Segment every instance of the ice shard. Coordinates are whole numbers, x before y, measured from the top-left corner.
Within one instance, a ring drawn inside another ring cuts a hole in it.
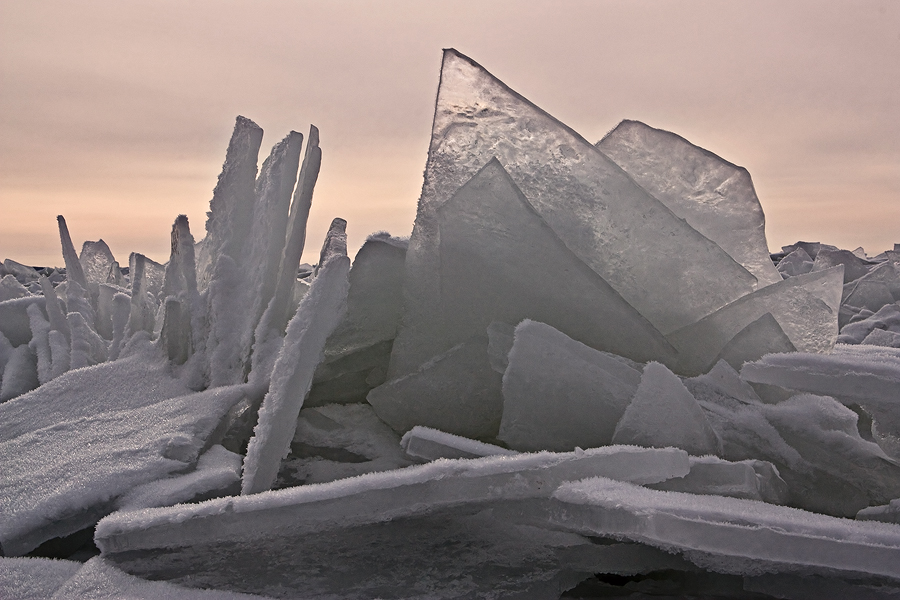
[[[496,438],[500,426],[503,402],[501,396],[501,375],[491,368],[487,352],[488,342],[486,336],[475,336],[428,360],[414,372],[388,381],[370,391],[367,396],[377,415],[397,432],[404,433],[418,425],[434,428],[464,437],[486,440]]]
[[[65,220],[62,215],[58,215],[57,218],[63,257],[65,264],[67,281],[75,281],[84,289],[88,288],[86,275],[76,252]]]
[[[825,516],[787,507],[779,507],[750,500],[658,491],[601,478],[563,484],[553,495],[560,504],[551,521],[562,527],[587,535],[613,536],[641,542],[671,551],[681,551],[687,559],[712,571],[753,575],[783,572],[807,573],[811,570],[842,572],[843,576],[878,575],[900,580],[900,528]]]
[[[592,347],[642,360],[657,358],[671,359],[675,351],[656,328],[627,302],[601,277],[572,252],[561,238],[535,210],[497,159],[492,159],[477,174],[437,209],[441,286],[440,311],[427,326],[433,336],[443,339],[445,344],[453,345],[473,335],[484,333],[493,320],[515,324],[526,318],[546,323]]]
[[[52,360],[49,334],[51,329],[50,324],[45,318],[41,310],[35,305],[30,305],[27,310],[28,315],[32,332],[32,338],[29,345],[36,358],[38,380],[40,384],[44,384],[52,378]]]
[[[807,252],[802,248],[798,248],[782,258],[777,265],[777,269],[782,276],[786,278],[808,273],[813,270],[814,262]]]
[[[114,263],[116,262],[112,253],[107,244],[102,239],[96,242],[88,241],[84,241],[79,257],[79,261],[84,272],[87,283],[91,287],[107,282],[110,271]]]
[[[838,333],[838,314],[843,267],[839,265],[823,271],[792,277],[747,295],[692,324],[668,335],[668,339],[679,352],[678,364],[674,370],[680,374],[694,376],[707,371],[713,366],[728,343],[743,329],[767,313],[771,313],[778,325],[796,349],[803,352],[827,352],[833,347]],[[780,351],[783,346],[777,336],[771,339],[772,348],[761,353]],[[743,360],[752,358],[744,353]]]
[[[252,225],[254,185],[257,173],[258,154],[263,134],[262,129],[249,119],[238,115],[226,154],[226,158],[211,200],[206,227],[207,234],[198,263],[198,284],[201,289],[205,288],[212,278],[218,256],[226,255],[239,261]]]
[[[46,302],[44,296],[27,296],[27,297],[9,300],[0,303],[0,332],[15,346],[28,343],[31,338],[30,322],[26,311],[29,305],[36,304],[41,308],[45,307]]]
[[[517,326],[507,369],[503,376],[503,413],[498,437],[514,449],[524,451],[546,450],[569,451],[577,447],[588,448],[610,444],[617,424],[638,388],[641,378],[640,372],[614,357],[584,345],[546,324],[527,320]]]
[[[286,137],[273,147],[269,156],[263,163],[255,185],[255,204],[244,273],[247,282],[243,292],[248,296],[246,312],[236,316],[242,321],[241,358],[244,368],[248,369],[255,328],[274,294],[280,261],[285,245],[291,197],[297,181],[303,135],[292,130]]]
[[[461,187],[495,157],[531,205],[563,244],[663,334],[687,325],[753,290],[755,277],[634,182],[619,167],[579,135],[524,99],[475,63],[454,50],[446,50],[444,56],[424,185],[407,257],[404,324],[393,348],[390,377],[397,377],[415,371],[424,360],[449,348],[440,335],[431,335],[435,324],[440,324],[442,297],[439,209]],[[671,302],[659,302],[660,297],[671,298]],[[695,259],[685,263],[685,255]]]
[[[13,299],[25,297],[31,295],[27,288],[20,283],[18,281],[13,275],[7,274],[0,279],[0,302]]]
[[[289,324],[281,350],[273,370],[271,383],[259,411],[259,419],[247,449],[242,482],[242,494],[252,494],[269,490],[277,477],[280,463],[288,451],[297,426],[297,417],[312,383],[314,373],[323,356],[325,343],[345,312],[350,262],[346,252],[345,221],[336,219],[323,246],[327,251],[321,261],[320,270]]]
[[[383,383],[386,375],[393,340],[396,336],[402,310],[402,281],[407,241],[380,233],[370,235],[355,257],[349,275],[350,285],[347,302],[347,313],[328,340],[323,361],[318,367],[306,406],[313,406],[336,402],[356,402],[365,401],[366,394],[374,387]]]
[[[256,340],[264,340],[268,333],[267,329],[274,329],[280,333],[284,331],[291,316],[293,294],[297,279],[297,271],[306,240],[306,227],[311,206],[313,193],[321,164],[322,152],[319,146],[319,133],[317,128],[311,124],[305,152],[291,206],[283,249],[280,259],[275,287],[272,298],[266,310],[270,312],[267,320],[263,317],[260,323],[263,331],[257,332]]]
[[[778,282],[781,278],[771,261],[765,236],[765,219],[748,170],[735,165],[673,133],[651,127],[638,121],[624,120],[595,145],[618,165],[642,187],[700,233],[715,243],[757,278],[759,288]]]
[[[615,428],[611,441],[616,444],[632,444],[647,447],[679,447],[694,456],[721,454],[721,443],[697,401],[675,374],[658,362],[650,362],[645,367],[635,394]]]
[[[477,441],[426,427],[416,426],[405,434],[401,440],[401,446],[407,455],[420,461],[430,461],[442,458],[452,459],[467,458],[478,458],[488,456],[513,455],[517,452],[502,447]]]
[[[836,266],[840,264],[844,265],[844,284],[854,281],[867,274],[874,265],[868,261],[861,259],[852,252],[845,250],[835,250],[828,248],[822,248],[816,256],[812,270],[815,271],[824,270]]]
[[[762,317],[750,323],[734,336],[723,348],[716,359],[717,364],[721,359],[738,371],[745,362],[754,361],[768,353],[789,352],[795,352],[796,348],[784,332],[771,313],[765,313]]]

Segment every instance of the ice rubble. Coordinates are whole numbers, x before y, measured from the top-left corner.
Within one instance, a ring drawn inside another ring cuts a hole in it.
[[[900,593],[898,510],[900,495],[900,304],[900,248],[876,256],[803,241],[768,255],[761,207],[748,172],[670,132],[625,120],[594,146],[453,49],[444,54],[422,196],[410,239],[372,233],[350,262],[344,219],[334,219],[315,265],[299,265],[322,155],[317,128],[287,134],[257,169],[263,129],[239,116],[210,205],[205,238],[196,242],[185,215],[175,218],[166,265],[134,252],[122,268],[102,240],[84,242],[79,256],[63,216],[58,221],[64,268],[32,268],[7,258],[0,267],[0,545],[3,554],[92,558],[83,567],[32,559],[0,559],[0,587],[66,597],[248,597],[369,598],[590,597],[665,589],[706,595],[801,598],[827,588],[858,596]],[[40,584],[32,576],[43,565],[53,574]]]

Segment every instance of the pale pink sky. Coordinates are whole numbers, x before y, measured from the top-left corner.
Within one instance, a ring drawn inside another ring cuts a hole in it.
[[[271,146],[293,128],[305,134],[311,122],[320,127],[323,164],[314,200],[305,260],[313,261],[331,218],[346,217],[352,253],[373,230],[410,234],[425,161],[442,49],[455,46],[526,97],[594,142],[625,117],[675,132],[750,171],[766,214],[770,249],[802,239],[877,253],[900,241],[900,2],[890,1],[522,1],[366,2],[358,1],[66,1],[4,0],[0,5],[0,257],[40,266],[62,264],[54,215],[65,214],[75,243],[104,238],[122,263],[135,250],[162,262],[168,259],[169,231],[176,214],[188,214],[195,238],[203,237],[206,212],[236,115],[248,116],[266,130],[260,164]]]

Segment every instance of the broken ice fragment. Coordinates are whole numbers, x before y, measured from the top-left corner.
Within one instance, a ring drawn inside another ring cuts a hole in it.
[[[677,372],[684,375],[699,375],[712,367],[727,344],[743,329],[767,313],[771,313],[777,323],[797,350],[804,352],[827,352],[833,347],[837,334],[837,322],[843,267],[838,266],[826,270],[793,277],[751,293],[692,324],[667,336],[669,340],[679,351]],[[779,351],[785,346],[772,338],[772,351]],[[752,358],[744,353],[742,360]]]
[[[777,270],[785,277],[792,277],[808,273],[813,270],[814,262],[807,252],[802,248],[797,248],[780,260],[777,266]]]
[[[691,469],[689,474],[681,478],[675,478],[648,486],[653,489],[705,495],[714,495],[763,501],[775,504],[784,504],[789,496],[788,486],[781,478],[777,470],[771,463],[757,460],[750,460],[731,462],[711,456],[695,457],[690,457]]]
[[[454,459],[461,458],[476,458],[489,456],[517,454],[516,452],[508,449],[436,430],[428,427],[416,426],[405,434],[401,440],[401,445],[404,451],[408,456],[425,461],[431,461],[440,458]]]
[[[759,288],[782,280],[769,257],[765,233],[765,218],[747,169],[737,166],[671,132],[653,128],[638,121],[624,120],[595,145],[631,176],[638,184],[705,237],[714,242],[757,278]]]
[[[83,269],[88,286],[93,290],[94,286],[107,282],[110,271],[115,260],[107,244],[102,239],[96,242],[88,241],[84,241],[79,257],[79,261]]]
[[[816,256],[812,271],[824,270],[840,264],[844,265],[844,284],[848,283],[858,279],[868,273],[874,264],[860,258],[851,252],[846,250],[839,250],[827,248],[822,248]]]
[[[39,383],[37,361],[28,344],[22,344],[13,350],[5,364],[0,382],[0,402],[4,402],[22,395],[38,387]]]
[[[324,255],[324,263],[289,324],[279,356],[275,364],[269,389],[259,411],[259,420],[249,444],[244,464],[242,494],[253,494],[270,489],[276,478],[281,460],[287,453],[297,425],[297,417],[312,383],[314,372],[322,358],[326,341],[344,314],[349,285],[348,276],[350,261],[346,254],[346,237],[342,246],[334,241],[344,232],[340,225],[329,232],[333,245],[324,245],[331,251]]]
[[[660,363],[650,362],[645,367],[635,394],[615,428],[611,442],[618,444],[632,444],[649,447],[678,447],[695,456],[721,453],[721,443],[696,400],[684,386],[677,376]]]
[[[12,299],[25,297],[30,295],[30,293],[13,275],[9,274],[2,277],[0,281],[0,302]]]
[[[896,524],[900,525],[900,499],[895,499],[886,505],[874,506],[865,508],[859,511],[856,516],[856,520],[877,521]]]
[[[370,391],[367,396],[377,415],[397,432],[404,433],[418,424],[465,437],[479,439],[490,439],[496,436],[500,423],[502,409],[501,388],[501,376],[490,367],[487,352],[487,338],[476,337],[457,345],[423,364],[417,371],[388,381]]]
[[[723,360],[732,367],[739,370],[745,362],[756,360],[767,353],[791,352],[796,351],[796,348],[784,332],[771,313],[767,313],[749,324],[740,331],[724,346],[716,359],[716,363]]]
[[[741,499],[657,491],[603,478],[596,478],[561,485],[552,497],[560,503],[551,521],[559,526],[587,535],[614,536],[684,553],[685,558],[716,572],[747,574],[790,571],[807,572],[811,569],[842,571],[847,575],[879,575],[900,579],[900,528],[831,517],[795,509]]]
[[[503,377],[503,412],[498,437],[514,449],[523,451],[546,450],[561,451],[602,446],[611,443],[616,426],[638,387],[641,377],[638,371],[607,354],[588,347],[546,324],[525,320],[516,327],[514,343],[509,354],[509,365]]]

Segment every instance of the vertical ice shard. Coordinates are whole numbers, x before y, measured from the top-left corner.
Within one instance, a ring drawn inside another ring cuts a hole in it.
[[[804,352],[828,352],[834,345],[838,331],[838,313],[843,267],[839,265],[826,270],[793,277],[758,290],[724,307],[693,324],[669,334],[667,338],[679,352],[678,366],[675,370],[681,374],[694,376],[707,371],[714,365],[723,349],[741,330],[767,313],[771,313],[777,323],[797,350]],[[773,338],[770,351],[781,351],[783,345]]]
[[[52,365],[52,360],[49,333],[51,328],[49,323],[44,317],[43,313],[37,305],[32,304],[26,309],[29,319],[32,332],[32,338],[28,345],[36,357],[38,380],[40,384],[44,384],[51,379]]]
[[[69,335],[68,324],[59,300],[51,283],[47,277],[41,277],[40,282],[41,287],[45,300],[45,306],[48,318],[52,329],[59,331],[68,339]]]
[[[556,451],[572,451],[575,447],[588,448],[610,444],[617,424],[633,397],[641,379],[640,372],[611,355],[590,348],[546,324],[525,320],[516,327],[514,342],[509,355],[509,365],[503,377],[503,413],[498,437],[514,449],[525,451],[551,450]]]
[[[14,398],[38,387],[39,383],[37,369],[37,361],[28,344],[22,344],[14,349],[5,365],[0,383],[0,402]]]
[[[275,290],[278,270],[285,243],[291,196],[297,180],[303,135],[292,130],[285,138],[273,147],[269,156],[264,162],[255,186],[255,205],[244,273],[247,281],[244,291],[248,297],[246,314],[236,315],[242,320],[241,359],[244,367],[249,369],[249,361],[255,329]]]
[[[263,134],[262,129],[249,119],[238,115],[227,151],[225,161],[211,200],[206,225],[207,236],[203,246],[198,267],[198,285],[204,289],[211,279],[219,255],[227,255],[238,261],[250,231],[252,218],[254,183],[256,178],[258,154]]]
[[[151,308],[145,287],[145,272],[146,258],[141,254],[134,253],[133,266],[130,271],[132,280],[131,309],[129,320],[129,330],[131,334],[141,331],[153,332],[154,326],[155,306]]]
[[[642,187],[700,233],[714,242],[757,278],[760,288],[782,280],[770,259],[766,240],[764,215],[749,174],[746,169],[737,166],[671,132],[653,128],[638,121],[624,120],[595,145],[615,162]]]
[[[69,233],[65,219],[62,215],[58,215],[57,217],[63,256],[66,268],[67,281],[76,281],[83,289],[87,289],[87,280],[80,261],[76,252]]]
[[[634,396],[616,427],[612,440],[614,444],[631,444],[649,447],[677,447],[697,456],[721,453],[721,442],[707,420],[702,409],[677,376],[660,363],[650,362],[644,368],[640,383]]]
[[[88,325],[81,313],[70,312],[67,317],[71,334],[70,369],[76,369],[105,362],[108,358],[108,349],[105,341]]]
[[[323,355],[326,341],[340,320],[346,308],[346,301],[349,285],[348,277],[350,262],[346,252],[346,239],[339,243],[343,228],[340,223],[329,234],[325,246],[336,251],[324,256],[321,269],[288,326],[284,342],[272,374],[270,385],[259,412],[259,419],[247,449],[242,480],[242,494],[252,494],[270,489],[276,478],[281,460],[288,452],[296,429],[299,412],[312,383],[314,372]]]
[[[279,263],[276,286],[267,310],[271,311],[267,327],[283,332],[287,323],[291,317],[292,300],[299,263],[305,244],[307,223],[312,201],[312,197],[321,162],[322,153],[319,147],[319,136],[317,128],[311,124],[305,153],[292,203],[288,222],[284,247]]]
[[[754,289],[755,278],[712,241],[708,240],[635,183],[620,168],[586,140],[508,88],[479,65],[453,50],[446,50],[444,55],[425,179],[407,259],[404,324],[394,346],[390,371],[393,378],[415,370],[424,359],[448,349],[445,341],[430,332],[430,325],[443,317],[435,312],[441,303],[439,208],[494,157],[503,166],[530,204],[567,248],[664,334],[691,323]]]

